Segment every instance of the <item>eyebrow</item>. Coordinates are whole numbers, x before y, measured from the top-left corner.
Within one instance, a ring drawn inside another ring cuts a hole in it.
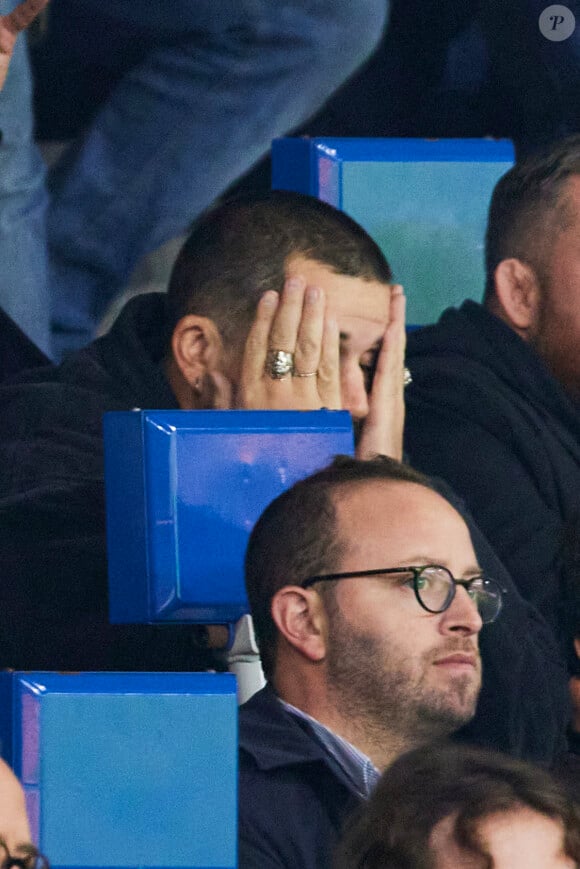
[[[436,560],[431,556],[417,555],[405,560],[404,566],[438,565],[450,570],[448,563],[444,560]],[[462,572],[465,574],[479,574],[483,573],[483,569],[478,564],[467,568]]]
[[[447,564],[445,560],[436,561],[430,556],[418,554],[405,559],[402,563],[403,566],[418,566],[430,564],[439,564],[440,566],[447,567]]]

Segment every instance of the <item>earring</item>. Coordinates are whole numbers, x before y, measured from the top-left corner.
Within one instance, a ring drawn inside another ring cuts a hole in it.
[[[202,381],[200,377],[197,377],[194,381],[193,386],[193,390],[196,395],[201,395],[202,391]]]

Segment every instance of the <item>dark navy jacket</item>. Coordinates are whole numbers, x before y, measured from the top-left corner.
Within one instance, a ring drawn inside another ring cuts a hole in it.
[[[347,820],[363,802],[351,781],[332,757],[323,748],[309,729],[308,724],[293,716],[280,704],[272,688],[268,685],[240,708],[239,719],[239,869],[331,869],[333,853]],[[577,790],[577,772],[568,757],[559,758],[558,775]]]
[[[333,850],[337,843],[345,821],[361,802],[347,776],[310,733],[307,726],[288,713],[281,705],[268,685],[240,708],[239,848],[239,869],[331,869]]]

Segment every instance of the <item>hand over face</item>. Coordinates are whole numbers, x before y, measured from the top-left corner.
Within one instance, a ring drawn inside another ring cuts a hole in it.
[[[401,459],[404,421],[403,377],[405,341],[405,299],[402,288],[339,275],[322,266],[303,261],[301,265],[309,275],[309,281],[298,271],[288,277],[282,295],[271,291],[264,294],[246,344],[237,399],[237,407],[275,409],[295,409],[344,408],[351,411],[355,417],[367,414],[361,423],[356,456],[366,459],[379,453]],[[292,355],[292,359],[282,356],[280,362],[292,362],[292,371],[276,378],[276,350]],[[370,393],[365,395],[366,367],[375,356],[373,384],[367,383]],[[341,339],[346,341],[341,361]],[[317,276],[324,285],[324,290],[317,285]]]
[[[296,276],[286,280],[282,295],[270,290],[265,293],[259,303],[256,316],[246,343],[237,398],[237,407],[259,409],[313,410],[323,408],[340,409],[339,335],[337,321],[328,310],[324,291],[319,287],[307,285],[305,280]],[[278,350],[290,355],[291,370],[281,376],[275,377],[273,356]]]
[[[404,399],[404,361],[406,340],[405,323],[405,308],[406,300],[401,285],[394,285],[392,289],[388,323],[378,355],[368,401],[369,411],[364,421],[356,447],[356,457],[363,459],[379,454],[386,455],[401,461],[403,453],[403,434],[405,410]]]
[[[47,5],[50,0],[23,0],[10,14],[0,17],[0,91],[3,88],[16,41],[19,34],[29,26],[38,15]]]

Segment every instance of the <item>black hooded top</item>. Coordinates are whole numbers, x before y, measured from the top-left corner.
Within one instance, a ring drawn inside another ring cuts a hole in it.
[[[108,622],[102,417],[106,411],[141,408],[174,409],[178,406],[159,365],[164,354],[165,296],[154,294],[135,298],[124,309],[109,334],[97,340],[59,366],[43,366],[28,371],[0,386],[0,666],[18,669],[115,670],[188,670],[216,666],[212,657],[196,643],[199,632],[194,626],[111,626]]]
[[[522,595],[536,606],[562,639],[568,629],[566,614],[575,555],[564,546],[565,538],[573,547],[580,504],[580,413],[534,349],[504,323],[475,302],[467,301],[458,310],[448,309],[436,325],[420,329],[409,337],[407,359],[414,381],[406,391],[405,446],[414,465],[426,473],[442,476],[464,500],[479,526],[507,568]],[[580,598],[580,573],[576,581]]]

